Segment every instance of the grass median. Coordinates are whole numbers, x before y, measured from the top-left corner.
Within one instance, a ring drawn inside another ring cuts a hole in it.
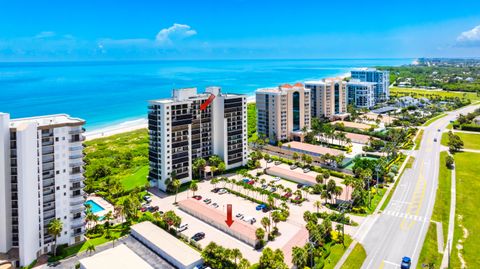
[[[357,243],[345,262],[342,267],[342,269],[354,269],[361,268],[366,258],[366,252],[362,245],[359,243]]]

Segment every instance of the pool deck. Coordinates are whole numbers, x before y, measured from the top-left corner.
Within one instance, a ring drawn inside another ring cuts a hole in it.
[[[105,209],[94,214],[96,215],[100,217],[100,216],[104,216],[106,214],[110,211],[111,211],[113,215],[114,211],[114,206],[101,197],[92,194],[88,196],[89,197],[85,200],[91,200],[103,208]]]

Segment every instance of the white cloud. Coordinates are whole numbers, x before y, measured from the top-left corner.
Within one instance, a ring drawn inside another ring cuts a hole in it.
[[[462,44],[469,45],[480,45],[480,25],[479,25],[475,27],[474,28],[467,31],[463,32],[457,37],[457,41]]]
[[[36,35],[35,34],[35,38],[45,38],[54,37],[56,35],[55,32],[51,31],[43,31],[41,32]]]
[[[197,34],[198,33],[194,30],[188,25],[175,23],[171,27],[160,30],[156,36],[156,42],[160,45],[172,45],[175,41],[184,39]]]

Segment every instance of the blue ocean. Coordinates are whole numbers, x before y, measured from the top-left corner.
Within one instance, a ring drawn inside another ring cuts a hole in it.
[[[320,59],[318,60],[244,60],[188,61],[70,62],[30,63],[0,63],[0,112],[8,112],[14,118],[61,113],[65,113],[85,119],[89,130],[93,130],[136,119],[146,118],[147,108],[147,100],[169,97],[173,88],[196,87],[201,91],[208,86],[221,86],[223,92],[253,95],[257,88],[274,86],[284,83],[290,83],[346,74],[351,68],[409,64],[414,59]]]

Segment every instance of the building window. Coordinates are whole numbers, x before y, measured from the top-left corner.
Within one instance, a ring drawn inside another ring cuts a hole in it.
[[[293,95],[293,130],[295,131],[300,130],[300,96],[299,92],[294,92]]]

